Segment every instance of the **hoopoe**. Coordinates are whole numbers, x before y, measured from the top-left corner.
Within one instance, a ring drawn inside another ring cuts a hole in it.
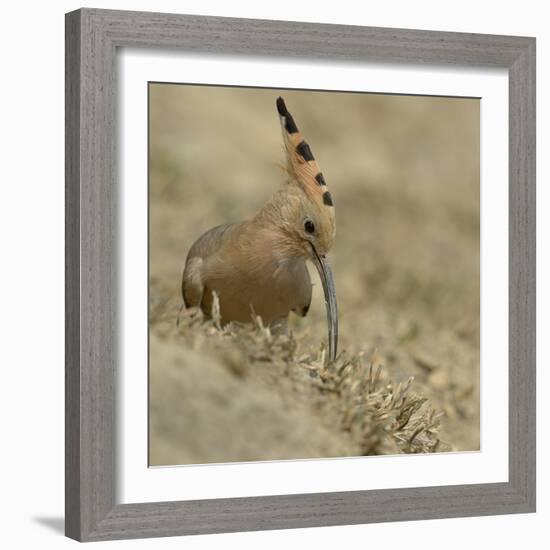
[[[252,218],[244,222],[220,225],[204,233],[192,246],[187,257],[182,280],[182,295],[186,307],[200,307],[207,316],[211,313],[214,292],[218,295],[221,320],[224,324],[231,321],[250,322],[253,314],[259,315],[265,324],[285,326],[290,310],[305,318],[310,307],[312,292],[311,280],[306,265],[306,260],[311,260],[318,270],[324,292],[328,324],[329,360],[335,360],[337,351],[338,325],[336,294],[332,272],[326,258],[335,238],[335,218],[333,200],[323,176],[308,144],[303,138],[283,99],[279,97],[276,102],[282,130],[286,161],[287,181]]]

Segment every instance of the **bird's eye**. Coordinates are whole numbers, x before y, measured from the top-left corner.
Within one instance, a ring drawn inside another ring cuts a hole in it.
[[[315,227],[314,223],[310,220],[309,219],[304,222],[304,228],[307,233],[312,234],[315,232]]]

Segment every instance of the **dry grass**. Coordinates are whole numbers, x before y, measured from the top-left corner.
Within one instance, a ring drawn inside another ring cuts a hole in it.
[[[161,456],[154,447],[151,460],[155,464],[194,463],[260,460],[264,458],[311,458],[327,456],[342,456],[433,452],[447,448],[441,441],[439,416],[425,398],[415,392],[412,376],[404,383],[393,383],[374,351],[371,355],[341,353],[335,362],[327,364],[325,344],[312,349],[303,338],[292,334],[272,334],[258,316],[249,324],[230,324],[221,328],[218,303],[215,296],[211,319],[206,319],[198,309],[183,310],[178,313],[178,325],[174,326],[172,315],[165,315],[167,304],[159,304],[150,311],[154,321],[153,346],[157,353],[173,344],[178,360],[168,354],[165,362],[157,362],[152,372],[152,389],[151,394],[153,431],[162,431],[165,441],[177,441],[184,436],[187,450],[182,457],[177,446],[163,445]],[[183,428],[198,414],[206,418],[225,417],[222,440],[242,440],[244,424],[257,422],[254,406],[249,415],[238,406],[236,413],[226,402],[243,398],[239,390],[244,384],[258,395],[269,394],[271,399],[264,404],[267,409],[276,404],[299,424],[298,432],[313,435],[313,445],[296,445],[294,433],[296,425],[289,431],[276,432],[277,441],[269,441],[263,435],[271,433],[259,425],[253,432],[254,443],[251,447],[210,450],[202,447],[201,440],[214,440],[220,437],[219,427],[206,422],[201,430]],[[195,377],[198,360],[199,377],[211,377],[210,382],[224,381],[226,400],[217,394],[211,395]],[[184,398],[175,405],[165,394],[174,392]],[[193,350],[193,355],[177,354],[181,349]],[[227,379],[235,384],[233,393]],[[216,433],[211,437],[206,432],[210,430]]]

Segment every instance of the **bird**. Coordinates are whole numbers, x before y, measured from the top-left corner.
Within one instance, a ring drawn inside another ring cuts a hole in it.
[[[281,127],[286,163],[283,167],[286,179],[262,207],[249,220],[216,226],[201,235],[191,247],[186,257],[181,286],[184,307],[200,308],[206,316],[210,316],[215,293],[219,302],[219,314],[223,325],[233,321],[246,323],[252,321],[253,315],[260,316],[266,326],[286,328],[290,311],[305,318],[309,310],[312,297],[312,284],[306,262],[311,261],[317,269],[324,292],[328,330],[328,361],[336,360],[338,339],[338,313],[334,277],[326,256],[334,242],[336,231],[334,203],[326,181],[308,143],[304,139],[282,97],[277,97],[276,105]]]

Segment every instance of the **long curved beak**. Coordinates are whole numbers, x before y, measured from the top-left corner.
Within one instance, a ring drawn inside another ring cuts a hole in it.
[[[323,288],[327,313],[328,331],[329,357],[329,361],[334,361],[336,357],[338,340],[338,316],[335,286],[332,271],[325,257],[318,254],[313,244],[310,242],[313,252],[312,259],[319,273]]]

